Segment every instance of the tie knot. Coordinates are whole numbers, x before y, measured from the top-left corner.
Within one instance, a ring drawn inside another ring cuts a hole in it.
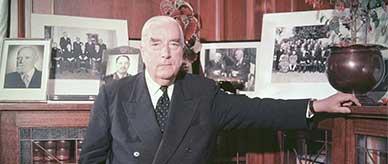
[[[24,73],[23,75],[22,73],[22,79],[25,80],[29,78],[29,76],[28,75]]]
[[[160,89],[163,93],[163,94],[167,92],[167,90],[168,86],[161,86]]]

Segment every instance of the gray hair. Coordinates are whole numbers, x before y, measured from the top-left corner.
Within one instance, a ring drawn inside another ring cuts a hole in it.
[[[172,23],[177,25],[179,29],[180,33],[180,43],[182,46],[183,47],[185,46],[184,41],[184,36],[183,31],[180,25],[176,20],[171,17],[167,16],[155,16],[147,20],[143,26],[141,34],[141,44],[143,47],[146,40],[145,39],[147,38],[151,28],[153,24],[159,24]]]
[[[29,46],[24,46],[20,48],[17,50],[17,56],[19,56],[19,54],[20,54],[22,50],[29,49],[31,51],[32,55],[36,61],[38,58],[39,58],[37,53],[35,49]]]

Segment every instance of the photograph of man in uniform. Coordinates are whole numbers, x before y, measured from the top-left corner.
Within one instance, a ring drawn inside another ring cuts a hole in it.
[[[104,79],[105,83],[109,83],[114,80],[118,80],[125,77],[130,76],[130,73],[129,75],[128,71],[130,64],[130,58],[128,56],[124,55],[119,55],[121,56],[117,56],[115,60],[115,67],[118,69],[115,72],[104,77]]]
[[[41,82],[42,72],[36,68],[36,64],[40,59],[38,53],[33,47],[27,46],[26,47],[22,47],[16,51],[16,70],[13,72],[7,73],[5,77],[4,88],[40,88],[41,86]]]

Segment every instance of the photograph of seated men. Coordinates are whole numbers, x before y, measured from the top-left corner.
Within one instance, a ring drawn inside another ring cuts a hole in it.
[[[130,76],[132,76],[128,73],[128,69],[130,65],[130,58],[128,56],[124,55],[120,55],[115,58],[115,67],[117,70],[113,73],[105,76],[104,79],[104,80],[106,84],[111,82],[113,80],[118,80],[125,77]]]
[[[42,74],[41,70],[38,70],[35,65],[40,59],[38,53],[34,48],[30,47],[22,47],[17,51],[16,56],[16,70],[13,72],[7,73],[5,77],[4,88],[40,88],[41,86],[41,82]]]
[[[255,63],[249,59],[254,58],[251,52],[254,48],[235,48],[233,49],[217,49],[213,55],[209,52],[209,60],[205,66],[205,73],[207,77],[216,81],[227,81],[232,83],[236,89],[243,91],[254,91],[255,67]]]

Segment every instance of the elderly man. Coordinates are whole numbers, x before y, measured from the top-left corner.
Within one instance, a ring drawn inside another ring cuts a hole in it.
[[[352,103],[359,105],[358,100],[350,94],[339,93],[322,100],[285,100],[263,99],[258,98],[252,99],[245,96],[226,94],[219,89],[214,81],[198,76],[179,72],[183,56],[183,34],[179,24],[173,18],[165,16],[157,16],[148,20],[143,27],[142,31],[141,52],[145,67],[145,71],[134,76],[115,81],[109,85],[103,85],[97,98],[90,116],[90,121],[81,153],[80,162],[86,164],[103,162],[117,164],[198,164],[207,163],[211,158],[218,131],[224,129],[228,129],[252,127],[264,127],[290,129],[309,128],[312,122],[311,117],[321,112],[331,112],[350,113],[348,106]]]
[[[234,54],[235,63],[234,64],[231,68],[231,76],[233,77],[237,77],[244,83],[248,81],[248,75],[250,72],[250,65],[249,60],[247,60],[245,56],[244,51],[243,49],[237,49]]]
[[[115,65],[117,69],[113,74],[108,75],[104,77],[104,80],[106,84],[112,82],[112,80],[118,80],[125,77],[129,76],[131,75],[127,72],[130,65],[130,58],[128,56],[124,55],[119,55],[121,56],[116,57],[116,62],[115,60],[116,65]]]
[[[31,47],[22,47],[17,51],[16,66],[16,70],[17,71],[6,74],[4,86],[4,88],[40,88],[41,86],[41,82],[42,72],[38,70],[35,66],[36,63],[38,59],[38,55],[36,51]]]
[[[219,52],[216,52],[214,55],[214,59],[209,61],[209,63],[210,64],[206,65],[206,76],[210,78],[215,79],[222,77],[226,77],[226,64],[224,60],[223,59],[223,54]]]

